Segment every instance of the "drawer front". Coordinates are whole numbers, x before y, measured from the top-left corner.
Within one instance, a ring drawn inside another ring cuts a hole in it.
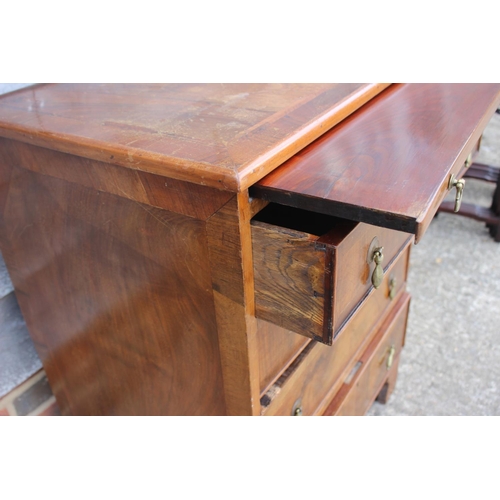
[[[333,346],[327,346],[312,341],[266,392],[261,399],[261,413],[267,415],[292,415],[296,405],[300,406],[303,415],[311,415],[322,412],[327,404],[343,382],[347,373],[375,335],[381,323],[394,308],[404,294],[410,248],[408,244],[400,255],[387,270],[382,284],[378,290],[372,289],[361,307],[357,308],[349,320],[341,330]]]
[[[339,246],[335,255],[334,269],[337,277],[333,294],[333,313],[334,337],[349,319],[355,309],[360,306],[367,297],[367,293],[374,289],[373,282],[376,271],[376,264],[373,258],[375,249],[381,248],[381,255],[380,266],[384,276],[392,262],[399,256],[404,245],[414,240],[404,233],[366,224],[359,223],[351,234]],[[374,293],[383,293],[383,288],[379,285]]]
[[[269,205],[252,222],[252,236],[256,317],[329,345],[353,312],[366,298],[374,283],[379,287],[381,282],[376,282],[375,274],[385,272],[402,248],[411,238],[405,233],[317,214],[282,206]],[[380,251],[378,267],[374,258],[376,249]]]
[[[379,393],[391,370],[395,366],[404,343],[410,298],[407,294],[398,308],[387,320],[381,328],[380,331],[354,366],[351,372],[325,412],[325,415],[352,416],[360,416],[365,414]]]

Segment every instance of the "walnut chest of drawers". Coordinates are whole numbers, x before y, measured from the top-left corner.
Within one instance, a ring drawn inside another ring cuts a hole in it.
[[[445,195],[454,188],[459,209],[466,158],[475,150],[484,127],[500,102],[500,84],[399,84],[67,85],[37,85],[0,97],[0,247],[16,290],[17,298],[63,415],[363,415],[376,398],[385,402],[393,389],[404,340],[410,301],[406,286],[411,244],[421,238]]]

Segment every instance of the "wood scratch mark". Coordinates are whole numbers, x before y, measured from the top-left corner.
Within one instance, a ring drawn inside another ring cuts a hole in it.
[[[25,226],[17,236],[17,238],[20,238],[24,232],[25,230],[34,225],[33,223],[31,224],[29,224]]]
[[[138,202],[135,203],[138,203],[140,207],[153,217],[164,226],[168,228],[169,228],[169,225],[164,221],[160,218],[156,216],[153,212],[149,210],[142,204]]]

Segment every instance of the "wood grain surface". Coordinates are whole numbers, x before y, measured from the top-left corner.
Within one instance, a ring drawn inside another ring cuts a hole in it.
[[[245,189],[386,88],[389,84],[46,84],[31,87],[0,97],[0,136],[75,155],[187,181],[233,191]]]
[[[253,415],[260,413],[259,370],[256,320],[254,314],[253,273],[250,227],[250,207],[247,192],[236,195],[214,215],[207,222],[207,234],[209,246],[208,256],[210,264],[221,360],[227,411],[228,415],[236,416]]]
[[[401,350],[404,344],[410,300],[410,296],[406,293],[400,300],[398,305],[384,323],[375,337],[359,359],[360,367],[349,381],[345,382],[326,409],[323,415],[334,416],[363,416],[379,394],[389,377],[391,378],[390,382],[393,388],[395,382],[395,378]],[[388,367],[387,363],[391,346],[395,348],[394,364]],[[382,396],[389,397],[388,394]]]
[[[392,86],[263,179],[251,191],[252,196],[279,203],[417,234],[416,241],[420,238],[447,192],[448,180],[451,172],[458,173],[468,155],[472,151],[491,116],[500,103],[500,84],[402,84]]]
[[[226,413],[220,356],[207,245],[206,222],[179,214],[14,166],[0,157],[0,245],[15,287],[20,306],[63,415],[218,415]]]
[[[258,325],[257,332],[259,368],[260,386],[261,396],[265,394],[271,384],[280,377],[280,376],[290,364],[311,340],[292,331],[284,329],[274,324],[258,318],[257,325]]]
[[[0,157],[12,165],[20,165],[29,170],[117,196],[199,219],[206,220],[235,195],[231,192],[225,191],[144,172],[127,169],[118,166],[63,153],[6,139],[0,138]]]
[[[317,248],[316,243],[318,238],[309,234],[255,221],[252,226],[252,233],[255,287],[256,313],[257,317],[274,323],[279,326],[326,343],[331,343],[332,336],[331,325],[324,332],[325,308],[332,300],[332,252],[327,252],[325,248]],[[328,312],[326,322],[331,321],[331,311]],[[324,284],[328,280],[328,287]]]

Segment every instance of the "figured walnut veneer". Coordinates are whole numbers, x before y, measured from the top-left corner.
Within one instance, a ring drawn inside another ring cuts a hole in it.
[[[234,191],[245,189],[386,88],[390,84],[324,84],[54,84],[39,85],[0,97],[0,135],[32,144],[133,169]]]
[[[13,281],[20,306],[63,414],[92,415],[221,415],[226,411],[212,284],[210,262],[208,258],[207,225],[205,221],[135,201],[13,165],[0,148],[0,208],[1,249]]]

